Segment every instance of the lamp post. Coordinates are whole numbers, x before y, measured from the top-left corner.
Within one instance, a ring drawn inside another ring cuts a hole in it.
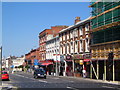
[[[1,45],[0,52],[0,81],[2,80],[2,76],[1,78],[2,74],[2,47]]]
[[[57,59],[57,37],[55,37],[55,41],[56,53],[56,76],[58,76],[58,70]]]

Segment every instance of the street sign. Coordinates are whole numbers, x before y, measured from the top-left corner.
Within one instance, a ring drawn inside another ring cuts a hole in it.
[[[34,65],[38,65],[38,60],[36,59],[34,59]]]
[[[60,55],[60,61],[64,61],[64,56],[62,55]]]

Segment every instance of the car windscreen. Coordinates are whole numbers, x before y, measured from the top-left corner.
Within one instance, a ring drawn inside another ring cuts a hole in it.
[[[43,73],[46,72],[42,69],[38,69],[34,71]]]
[[[7,74],[7,72],[2,72],[2,74]]]

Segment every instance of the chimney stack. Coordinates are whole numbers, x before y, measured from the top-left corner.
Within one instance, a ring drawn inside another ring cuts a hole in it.
[[[77,22],[81,21],[80,18],[81,17],[76,17],[75,20],[74,24],[78,23]]]

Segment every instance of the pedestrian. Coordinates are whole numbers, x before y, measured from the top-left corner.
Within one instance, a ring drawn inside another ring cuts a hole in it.
[[[85,77],[86,79],[86,68],[84,67],[82,71],[84,79]]]
[[[60,67],[60,76],[63,76],[63,67]]]

